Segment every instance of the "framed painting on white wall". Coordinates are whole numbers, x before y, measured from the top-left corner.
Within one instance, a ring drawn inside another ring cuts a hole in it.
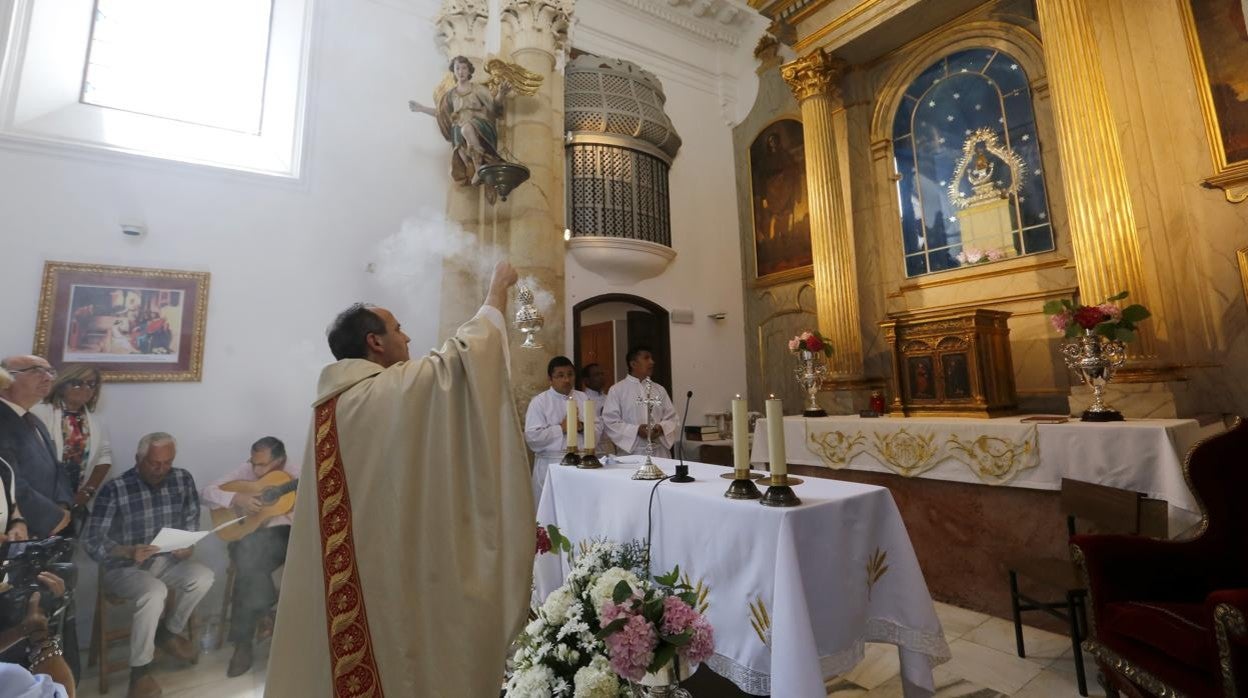
[[[209,273],[49,261],[45,263],[33,351],[58,368],[70,364],[88,364],[100,370],[109,382],[201,381]]]

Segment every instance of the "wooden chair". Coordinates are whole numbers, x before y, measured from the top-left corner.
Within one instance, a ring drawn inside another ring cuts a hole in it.
[[[88,658],[88,668],[99,664],[99,674],[98,679],[99,693],[106,694],[109,689],[109,674],[129,668],[128,652],[125,659],[109,660],[109,651],[112,645],[122,640],[128,641],[130,637],[131,619],[127,618],[124,625],[114,628],[109,628],[107,607],[129,605],[129,600],[106,593],[101,580],[97,585],[97,596],[94,614]],[[169,588],[162,617],[171,612],[176,602],[176,590]],[[193,643],[196,633],[196,624],[193,613],[188,623],[187,632]]]
[[[237,572],[235,564],[231,558],[226,571],[225,585],[223,592],[221,610],[219,615],[220,625],[216,638],[215,649],[221,649],[224,645],[231,624],[233,588]],[[263,622],[257,626],[255,639],[259,640],[263,626]],[[284,569],[279,566],[279,570]]]
[[[1080,696],[1088,696],[1081,644],[1087,635],[1086,589],[1072,559],[1067,558],[1029,558],[1007,561],[1013,619],[1018,657],[1026,657],[1021,619],[1022,612],[1042,611],[1068,623]],[[1167,508],[1165,501],[1147,498],[1143,494],[1097,484],[1063,478],[1061,485],[1061,508],[1067,517],[1068,536],[1076,535],[1076,520],[1091,524],[1096,531],[1166,538]],[[1052,600],[1040,600],[1019,592],[1018,580],[1020,576],[1061,596]]]

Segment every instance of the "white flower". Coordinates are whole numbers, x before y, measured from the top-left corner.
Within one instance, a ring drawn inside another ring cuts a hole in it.
[[[571,590],[566,585],[557,589],[548,596],[542,607],[542,612],[552,624],[561,625],[567,619],[569,610],[575,599]]]
[[[531,637],[535,637],[542,634],[545,630],[546,625],[544,620],[540,617],[526,625],[525,634]]]
[[[574,677],[575,690],[573,694],[574,698],[613,698],[619,694],[620,682],[610,667],[605,657],[600,655],[595,657],[591,664],[578,670]]]
[[[626,581],[632,589],[638,590],[640,582],[636,575],[631,572],[618,567],[614,567],[607,570],[594,582],[589,591],[589,595],[595,612],[601,613],[604,604],[608,601],[612,601],[614,590],[620,581]]]
[[[543,665],[537,665],[514,674],[507,686],[507,695],[511,698],[549,698],[552,692],[551,685],[556,678],[552,669]]]

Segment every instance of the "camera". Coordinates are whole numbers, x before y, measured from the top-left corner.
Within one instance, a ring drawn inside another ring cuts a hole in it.
[[[76,582],[76,566],[68,560],[72,557],[73,541],[65,537],[55,536],[37,541],[7,542],[0,546],[0,628],[14,627],[23,621],[32,592],[40,592],[40,605],[50,620],[65,609],[70,591]],[[49,572],[61,578],[65,584],[66,594],[60,598],[54,597],[46,587],[40,583],[37,577],[41,572]]]

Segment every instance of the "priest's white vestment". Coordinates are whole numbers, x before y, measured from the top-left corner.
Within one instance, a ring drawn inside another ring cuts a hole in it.
[[[646,454],[647,438],[638,435],[638,427],[646,423],[646,407],[637,401],[644,393],[643,385],[636,377],[629,375],[609,389],[603,410],[602,419],[605,431],[623,454]],[[653,407],[652,418],[657,428],[653,436],[655,457],[670,457],[672,447],[678,438],[679,421],[673,405],[665,389],[657,383],[652,383],[652,395],[660,397],[660,403]]]
[[[535,502],[539,502],[542,488],[550,465],[560,463],[567,451],[566,433],[561,425],[567,416],[567,402],[569,398],[559,393],[552,387],[532,398],[527,409],[525,423],[525,441],[535,455],[532,479],[532,486]],[[595,405],[595,432],[596,452],[601,452],[599,447],[602,442],[602,424],[599,405]],[[578,420],[583,418],[586,394],[574,389],[571,393],[571,398],[576,401]],[[584,434],[580,432],[577,439],[577,450],[584,450],[585,443]]]
[[[368,360],[346,359],[327,366],[321,374],[311,436],[296,502],[297,513],[289,544],[266,686],[267,698],[392,697],[497,698],[507,649],[524,624],[530,593],[535,517],[522,431],[510,388],[503,316],[487,305],[438,351],[385,368]]]

